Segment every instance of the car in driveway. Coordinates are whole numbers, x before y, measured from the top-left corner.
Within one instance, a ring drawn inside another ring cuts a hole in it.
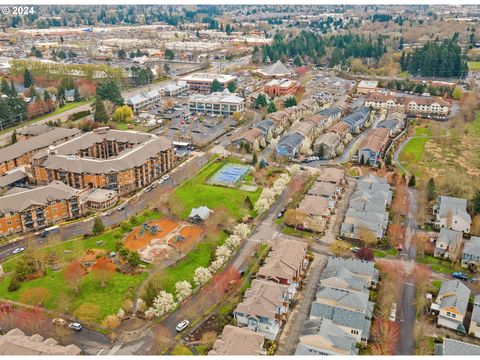
[[[189,321],[187,320],[183,320],[183,321],[178,324],[177,323],[176,330],[178,332],[180,332],[187,328],[189,324]]]
[[[467,281],[470,278],[467,275],[461,272],[455,272],[451,275],[455,278],[461,280]]]
[[[68,325],[69,328],[74,330],[78,332],[78,331],[82,330],[82,325],[80,323],[76,322],[73,322]]]
[[[25,251],[25,247],[18,247],[20,248],[15,248],[12,253],[15,254],[21,253],[21,252]]]

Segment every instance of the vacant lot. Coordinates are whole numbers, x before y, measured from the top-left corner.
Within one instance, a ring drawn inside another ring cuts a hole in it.
[[[221,167],[227,163],[236,161],[230,160],[222,162],[213,162],[205,167],[202,171],[174,191],[174,196],[182,205],[181,219],[187,219],[193,207],[206,206],[212,209],[220,207],[225,207],[230,210],[233,215],[239,220],[247,213],[253,216],[255,215],[253,211],[245,208],[245,202],[247,195],[251,200],[254,205],[260,194],[261,188],[254,192],[243,191],[238,189],[209,185],[204,182],[218,171]]]

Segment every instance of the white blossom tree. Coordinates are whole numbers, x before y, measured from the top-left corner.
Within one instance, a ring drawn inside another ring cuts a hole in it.
[[[192,286],[189,282],[184,280],[185,281],[180,281],[175,284],[177,301],[181,302],[192,294]]]
[[[238,223],[233,230],[233,235],[236,236],[237,236],[242,240],[246,239],[250,234],[250,227],[246,224],[242,223]]]
[[[268,210],[270,208],[271,204],[268,200],[268,199],[264,197],[260,197],[255,204],[254,209],[257,213],[261,214]]]
[[[141,311],[145,311],[146,308],[146,304],[144,300],[140,298],[138,298],[136,304],[136,308]]]
[[[123,320],[124,319],[126,314],[124,309],[122,308],[120,308],[117,314],[117,317],[121,320]]]
[[[240,245],[241,241],[241,238],[238,236],[234,234],[233,234],[226,239],[225,244],[226,245],[228,246],[230,250],[232,250],[236,248]]]
[[[208,269],[211,273],[214,273],[221,269],[224,265],[225,263],[225,259],[223,258],[217,258],[217,259],[213,261],[210,265]]]
[[[176,303],[173,295],[163,290],[159,292],[159,293],[153,302],[153,306],[149,309],[147,311],[152,313],[153,315],[158,317],[161,316],[171,310],[174,309],[177,304]]]
[[[194,279],[196,286],[201,286],[208,282],[211,279],[212,275],[208,268],[200,267],[195,270]]]
[[[218,246],[215,253],[215,256],[217,259],[220,258],[224,259],[224,263],[225,262],[231,257],[232,253],[228,246],[224,244],[225,245]]]

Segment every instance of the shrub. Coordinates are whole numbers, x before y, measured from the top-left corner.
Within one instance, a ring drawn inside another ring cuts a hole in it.
[[[9,293],[10,292],[13,292],[19,289],[21,285],[21,283],[18,279],[17,276],[13,276],[10,281],[8,288]]]

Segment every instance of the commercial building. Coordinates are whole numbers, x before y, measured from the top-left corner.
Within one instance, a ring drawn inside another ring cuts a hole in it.
[[[184,81],[179,81],[175,83],[170,83],[161,88],[160,89],[160,94],[167,97],[174,97],[182,94],[188,91],[188,84]]]
[[[298,82],[294,80],[286,79],[273,79],[264,85],[264,92],[272,98],[278,96],[293,95],[297,92],[298,88]]]
[[[219,74],[207,73],[194,73],[181,78],[180,80],[186,82],[188,85],[190,90],[199,92],[204,93],[209,93],[211,89],[211,86],[214,80],[218,81],[223,89],[227,87],[231,83],[236,81],[237,77],[232,75]]]
[[[116,191],[120,195],[127,194],[148,185],[170,170],[173,166],[174,158],[173,145],[171,140],[165,137],[151,134],[126,131],[112,130],[108,128],[99,128],[60,144],[38,152],[33,158],[32,170],[33,176],[37,184],[43,185],[55,180],[59,180],[70,186],[77,188],[102,188]]]
[[[264,77],[273,78],[279,78],[288,77],[292,75],[293,75],[293,71],[290,70],[279,60],[274,64],[266,67],[262,69],[257,70],[258,74]]]
[[[194,113],[201,112],[210,114],[227,115],[231,115],[236,112],[243,112],[245,109],[245,99],[235,94],[231,94],[226,88],[222,92],[216,92],[204,95],[202,94],[194,94],[189,97],[188,104],[190,112]]]
[[[136,112],[146,107],[157,104],[161,101],[161,96],[159,90],[153,90],[146,93],[138,94],[126,100],[126,104],[130,106]]]

